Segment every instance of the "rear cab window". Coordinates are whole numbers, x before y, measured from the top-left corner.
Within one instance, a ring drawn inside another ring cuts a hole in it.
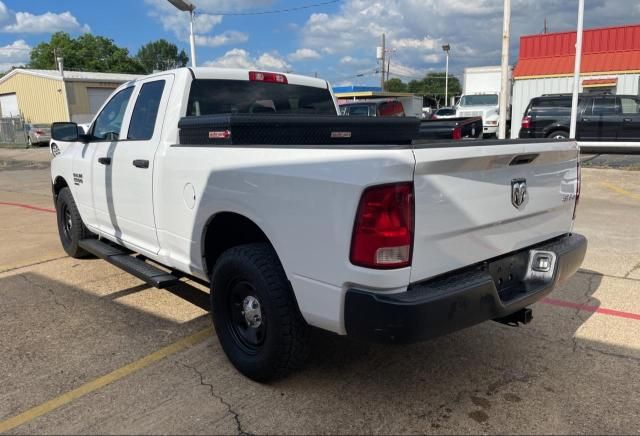
[[[336,115],[336,110],[332,96],[328,89],[297,85],[253,81],[210,79],[197,79],[192,82],[186,116],[194,116],[224,114],[301,114],[324,115]]]

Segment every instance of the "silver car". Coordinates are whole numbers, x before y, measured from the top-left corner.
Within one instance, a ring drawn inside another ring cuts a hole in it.
[[[27,142],[29,146],[40,145],[38,144],[49,143],[51,136],[51,130],[49,124],[25,124],[25,131],[27,138]]]

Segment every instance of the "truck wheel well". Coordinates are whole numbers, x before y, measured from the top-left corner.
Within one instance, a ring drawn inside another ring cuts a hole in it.
[[[262,230],[251,220],[239,214],[228,212],[224,212],[215,215],[210,219],[205,228],[202,240],[202,249],[203,263],[207,276],[211,274],[217,260],[223,252],[235,246],[252,243],[261,242],[271,243]]]
[[[68,187],[68,185],[64,178],[60,177],[57,177],[53,185],[53,189],[54,199],[57,199],[57,197],[59,193],[63,188]]]

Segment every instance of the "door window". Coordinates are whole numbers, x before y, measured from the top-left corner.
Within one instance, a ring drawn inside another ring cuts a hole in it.
[[[639,107],[638,100],[634,98],[630,97],[620,97],[621,105],[623,114],[628,115],[636,115],[640,113],[640,109]]]
[[[160,102],[163,94],[165,83],[164,79],[158,81],[148,82],[143,85],[137,98],[131,118],[127,139],[132,140],[148,140],[152,138],[155,128]]]
[[[593,110],[592,114],[598,116],[616,115],[620,113],[620,108],[617,104],[615,96],[607,96],[607,97],[594,98]]]
[[[127,106],[133,90],[133,86],[120,91],[110,100],[97,117],[93,129],[92,134],[93,140],[118,141],[122,123]]]

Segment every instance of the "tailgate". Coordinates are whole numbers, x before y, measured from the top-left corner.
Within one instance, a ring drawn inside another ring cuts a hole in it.
[[[416,165],[414,180],[415,188],[415,230],[411,282],[418,281],[512,252],[570,232],[572,227],[576,188],[578,151],[575,142],[538,142],[524,143],[520,141],[495,145],[474,145],[439,148],[418,148],[414,150]],[[526,195],[520,195],[526,187]]]

